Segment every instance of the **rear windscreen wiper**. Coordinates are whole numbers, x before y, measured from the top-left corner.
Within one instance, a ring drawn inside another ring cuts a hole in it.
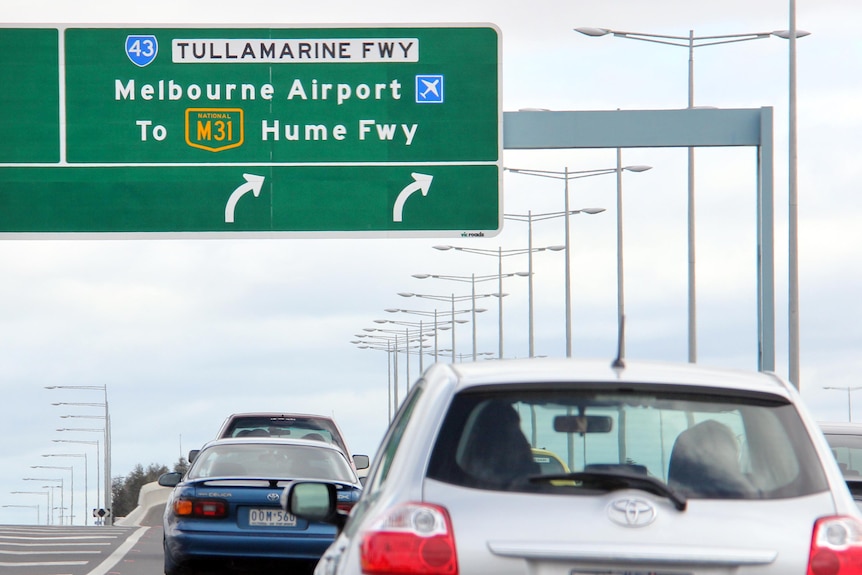
[[[530,483],[548,482],[562,480],[576,481],[583,487],[612,491],[630,488],[642,490],[657,495],[668,498],[674,505],[677,510],[684,511],[687,505],[687,501],[685,497],[674,490],[665,483],[655,478],[649,476],[624,473],[602,472],[573,472],[567,473],[536,475],[529,476]]]

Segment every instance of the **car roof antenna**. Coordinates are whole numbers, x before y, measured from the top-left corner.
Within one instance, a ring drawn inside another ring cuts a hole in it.
[[[619,326],[617,355],[612,364],[612,368],[626,368],[624,356],[625,354],[625,317],[623,314],[620,318]]]

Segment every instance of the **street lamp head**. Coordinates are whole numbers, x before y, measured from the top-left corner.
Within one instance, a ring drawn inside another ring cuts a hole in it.
[[[415,294],[411,292],[398,292],[397,296],[398,295],[402,297],[413,297]]]
[[[432,247],[434,249],[442,251],[447,251],[454,248],[450,245],[436,245]]]
[[[621,168],[624,170],[634,172],[643,172],[652,169],[652,166],[644,165],[634,165],[632,166],[628,166]]]
[[[514,272],[514,275],[521,277],[527,277],[531,275],[530,272],[520,271],[522,272]]]
[[[597,214],[606,211],[605,208],[583,208],[577,211],[591,215]]]
[[[778,30],[771,33],[774,36],[784,39],[790,39],[791,35],[791,30]],[[807,31],[797,29],[795,34],[796,38],[804,37],[810,35],[811,33]]]
[[[412,274],[412,278],[413,277],[417,279],[426,279],[433,276],[430,275],[432,274]]]
[[[573,29],[580,33],[588,36],[597,37],[603,36],[611,33],[611,30],[605,28],[587,27],[580,27]]]
[[[396,313],[402,311],[398,308],[385,308],[384,311],[390,313]]]
[[[565,245],[554,245],[552,246],[548,246],[546,249],[550,251],[555,251],[555,252],[559,251],[563,251],[567,248],[566,247]]]

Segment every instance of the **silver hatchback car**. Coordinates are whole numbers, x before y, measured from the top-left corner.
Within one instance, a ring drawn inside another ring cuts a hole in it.
[[[772,374],[712,369],[686,364],[532,359],[433,365],[412,388],[384,438],[362,495],[349,517],[337,514],[333,488],[325,483],[298,482],[287,487],[281,501],[295,515],[337,523],[342,531],[317,565],[316,575],[405,573],[451,575],[615,575],[776,574],[843,575],[862,572],[862,519],[823,436],[793,387]],[[550,450],[565,462],[569,472],[543,474],[530,448]]]

